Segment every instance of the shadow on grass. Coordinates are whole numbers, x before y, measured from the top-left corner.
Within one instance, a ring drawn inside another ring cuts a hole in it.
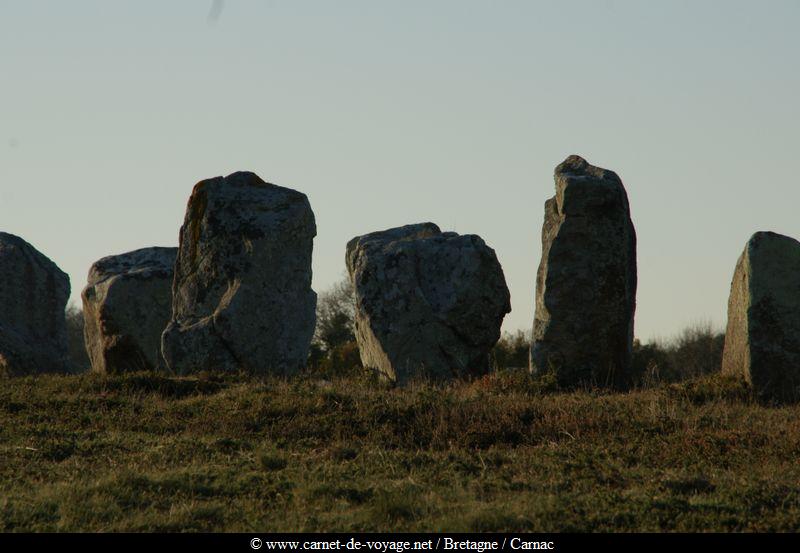
[[[202,396],[215,394],[224,389],[238,379],[233,377],[214,375],[201,375],[197,377],[177,377],[143,372],[109,376],[95,376],[92,383],[97,392],[113,392],[125,394],[140,393],[155,394],[167,399],[180,399],[192,396]]]

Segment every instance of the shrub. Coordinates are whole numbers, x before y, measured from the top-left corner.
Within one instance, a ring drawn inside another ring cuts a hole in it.
[[[523,368],[528,368],[528,361],[531,336],[531,331],[518,330],[514,333],[504,332],[493,349],[494,369]]]
[[[72,304],[67,307],[65,314],[68,346],[68,354],[72,370],[76,372],[82,372],[89,369],[90,361],[85,347],[84,336],[84,321],[82,309]]]
[[[362,370],[358,348],[354,335],[355,299],[354,287],[347,276],[335,284],[331,288],[320,294],[317,306],[317,322],[308,360],[309,369],[327,377],[352,374]]]
[[[673,342],[670,351],[671,363],[676,375],[682,379],[705,375],[720,369],[724,344],[724,333],[719,333],[714,331],[710,322],[700,322],[692,325],[684,329]]]
[[[633,345],[633,370],[640,383],[646,385],[663,381],[668,382],[675,382],[706,375],[716,372],[720,369],[724,344],[724,333],[715,332],[710,322],[699,322],[689,326],[668,343],[657,341],[643,345],[637,338]]]
[[[345,277],[320,295],[317,304],[317,322],[313,342],[324,351],[331,351],[338,346],[355,341],[354,328],[355,304],[355,294],[353,285],[348,277]]]
[[[351,375],[362,371],[362,367],[358,347],[355,341],[350,341],[335,347],[324,355],[318,362],[314,368],[324,376],[340,376]]]

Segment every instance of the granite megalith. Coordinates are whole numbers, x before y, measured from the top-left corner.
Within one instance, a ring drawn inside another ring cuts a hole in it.
[[[637,275],[636,264],[636,234],[631,220],[627,193],[619,177],[612,171],[593,166],[581,157],[572,155],[555,168],[555,196],[545,202],[545,213],[542,231],[542,254],[536,281],[535,310],[529,368],[535,374],[553,371],[562,386],[629,386],[632,376],[631,363]]]
[[[0,376],[18,376],[50,372],[69,372],[73,370],[69,363],[65,315],[65,309],[70,293],[69,277],[49,259],[24,240],[14,235],[0,232]]]
[[[171,316],[173,270],[178,248],[162,247],[148,247],[118,255],[105,257],[94,263],[89,270],[87,285],[82,292],[84,323],[84,340],[93,371],[104,373],[120,373],[129,371],[154,370],[162,366],[160,350],[161,335]]]
[[[737,262],[731,285],[728,307],[728,317],[722,363],[722,373],[742,376],[752,387],[757,396],[764,400],[793,401],[800,399],[800,241],[772,232],[757,232],[750,238]]]
[[[346,263],[356,294],[356,336],[363,365],[387,381],[401,385],[414,377],[441,380],[485,374],[490,370],[490,351],[499,338],[502,319],[511,310],[509,293],[501,266],[494,252],[479,236],[443,232],[433,223],[423,223],[385,230],[354,238],[347,244]]]
[[[193,188],[181,229],[173,285],[171,319],[162,335],[162,351],[167,367],[175,373],[184,374],[202,371],[229,372],[244,371],[253,374],[293,374],[305,365],[315,324],[316,293],[311,289],[313,239],[316,234],[315,218],[306,195],[300,192],[265,182],[252,172],[238,172],[230,175],[201,181]]]

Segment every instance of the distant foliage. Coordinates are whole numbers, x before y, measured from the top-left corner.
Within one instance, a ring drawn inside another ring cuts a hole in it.
[[[670,341],[656,341],[644,344],[638,339],[634,340],[633,349],[633,367],[637,380],[644,385],[656,384],[663,382],[677,382],[718,372],[720,368],[724,343],[724,333],[716,332],[710,322],[698,322],[687,327]],[[494,369],[499,370],[517,368],[527,368],[531,336],[530,331],[517,330],[514,334],[505,331],[493,349]]]
[[[493,349],[494,369],[523,368],[527,368],[529,363],[529,352],[531,337],[531,331],[518,330],[514,333],[504,332]]]
[[[633,342],[633,361],[634,369],[643,385],[661,382],[676,382],[716,372],[720,370],[724,343],[724,333],[716,332],[710,322],[699,322],[687,327],[674,339],[665,343],[657,341],[643,345],[638,339]]]
[[[361,372],[363,368],[361,364],[359,350],[355,341],[351,341],[337,346],[320,357],[315,366],[312,367],[325,376],[342,376],[349,375]]]
[[[66,320],[68,347],[68,353],[73,371],[78,372],[82,372],[89,369],[90,365],[90,361],[86,351],[83,332],[84,328],[83,310],[73,304],[68,306],[65,313]]]
[[[325,351],[330,351],[337,347],[346,343],[355,341],[354,328],[355,306],[355,295],[354,288],[349,278],[345,277],[330,288],[319,295],[317,303],[317,322],[314,335],[314,342]]]
[[[704,321],[690,325],[669,341],[657,340],[646,344],[637,339],[633,343],[633,368],[637,381],[644,386],[666,382],[678,382],[715,373],[720,370],[725,333],[715,331],[712,324]],[[348,277],[344,278],[319,295],[317,307],[317,322],[308,362],[309,369],[324,376],[345,375],[363,371],[355,338],[355,291]],[[504,332],[492,350],[492,362],[494,370],[517,369],[528,369],[531,331],[518,330],[514,332]]]
[[[308,362],[309,368],[326,376],[341,375],[360,371],[362,367],[355,338],[355,292],[351,280],[347,276],[319,295],[317,305],[317,321]]]

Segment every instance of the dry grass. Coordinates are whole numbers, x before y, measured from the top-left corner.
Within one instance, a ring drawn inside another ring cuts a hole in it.
[[[713,377],[622,394],[559,392],[549,380],[533,380],[524,372],[501,372],[477,381],[442,387],[421,383],[402,390],[386,390],[357,375],[325,382],[308,378],[263,381],[244,378],[172,378],[142,374],[107,378],[91,375],[10,379],[0,390],[0,531],[265,531],[435,530],[466,531],[795,531],[800,522],[800,406],[768,407],[753,403],[748,389],[737,381]]]

